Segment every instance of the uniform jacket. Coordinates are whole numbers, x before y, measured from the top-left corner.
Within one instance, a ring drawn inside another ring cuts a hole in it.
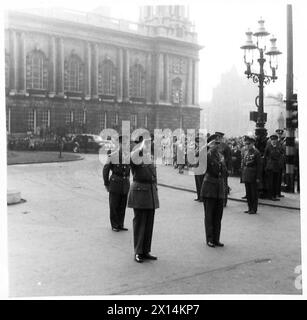
[[[107,162],[104,166],[103,173],[104,185],[109,187],[109,192],[120,194],[127,194],[129,190],[130,184],[129,178],[130,178],[130,164],[122,164],[122,153],[120,152],[117,154],[109,155]],[[115,159],[119,159],[119,161],[115,161]],[[111,171],[111,176],[109,175]]]
[[[280,164],[282,168],[285,168],[286,160],[286,138],[281,138],[283,139],[278,140],[278,146],[281,148],[282,156],[280,160]]]
[[[259,151],[255,148],[254,148],[250,150],[246,150],[243,155],[242,162],[242,182],[247,183],[251,183],[256,182],[256,178],[260,180],[261,176],[261,156]]]
[[[231,170],[232,162],[232,153],[230,148],[226,143],[222,142],[223,143],[220,143],[219,147],[218,147],[221,154],[223,155],[226,166],[228,170]]]
[[[225,191],[224,178],[227,173],[227,169],[217,149],[208,151],[207,158],[207,169],[203,181],[201,189],[200,196],[201,200],[208,198],[224,199],[225,195]]]
[[[131,170],[133,175],[133,179],[128,196],[128,207],[138,209],[155,209],[159,208],[159,202],[157,188],[157,180],[156,167],[152,164],[142,164],[136,165],[131,161]]]
[[[266,146],[264,153],[264,167],[266,171],[269,171],[278,172],[282,169],[283,165],[283,161],[284,157],[283,152],[280,146],[273,147],[271,144]]]

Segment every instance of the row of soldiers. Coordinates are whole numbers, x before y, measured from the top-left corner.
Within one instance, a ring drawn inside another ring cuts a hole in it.
[[[157,177],[153,154],[154,145],[152,139],[144,139],[140,137],[136,141],[137,147],[125,154],[122,147],[123,139],[128,139],[120,136],[120,148],[109,155],[108,160],[103,169],[104,184],[109,193],[110,219],[113,232],[127,231],[124,225],[125,210],[127,206],[134,209],[133,230],[135,258],[136,263],[146,260],[154,260],[158,258],[150,254],[155,211],[159,206],[157,187]],[[222,132],[217,132],[207,138],[207,166],[205,172],[195,175],[195,179],[198,196],[196,200],[203,202],[204,208],[206,237],[207,245],[211,247],[222,247],[224,243],[220,243],[221,222],[224,208],[227,203],[227,197],[229,192],[228,177],[231,164],[231,150],[224,141]],[[273,134],[268,141],[263,157],[255,146],[256,139],[252,136],[245,136],[244,147],[242,151],[242,173],[241,180],[245,185],[248,208],[245,212],[251,214],[257,214],[259,189],[261,183],[266,185],[267,197],[275,201],[281,196],[280,187],[284,156],[282,143],[277,134]],[[145,154],[149,159],[140,162],[134,161],[136,157]],[[196,145],[206,137],[197,136]],[[130,172],[132,171],[133,181],[130,187]]]
[[[248,203],[248,208],[247,213],[253,214],[257,212],[258,200],[259,195],[264,198],[274,201],[279,201],[282,196],[281,192],[281,188],[285,166],[285,138],[283,138],[283,130],[279,129],[270,136],[266,144],[263,155],[260,154],[259,150],[255,147],[256,139],[254,136],[244,136],[244,145],[241,150],[241,182],[245,184],[246,195],[242,198],[247,199]],[[224,206],[225,207],[227,203],[227,195],[229,194],[230,188],[228,184],[228,178],[231,168],[232,154],[230,148],[224,139],[224,133],[220,132],[215,133],[216,139],[219,143],[218,149],[221,155],[227,169],[224,178],[225,189]],[[196,175],[195,180],[197,195],[196,201],[200,201],[200,193],[202,182],[204,175]]]

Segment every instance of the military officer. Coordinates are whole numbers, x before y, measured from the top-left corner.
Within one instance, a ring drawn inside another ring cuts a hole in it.
[[[219,142],[219,151],[222,155],[227,169],[226,174],[224,175],[225,193],[224,202],[224,206],[225,208],[227,204],[227,200],[230,188],[229,189],[228,180],[229,173],[231,169],[232,156],[230,147],[224,142],[224,133],[220,132],[215,132],[215,136],[216,135]]]
[[[131,168],[133,179],[128,197],[128,207],[133,208],[134,212],[133,227],[134,249],[135,254],[134,258],[136,262],[141,263],[145,260],[157,260],[157,256],[150,255],[154,222],[155,211],[159,206],[159,202],[157,188],[157,179],[156,168],[154,164],[152,143],[151,139],[144,139],[140,137],[136,140],[137,146],[131,153]]]
[[[245,213],[253,214],[257,214],[258,202],[258,189],[257,185],[259,184],[261,176],[261,156],[259,151],[255,147],[255,138],[251,136],[246,138],[246,142],[245,142],[247,149],[243,154],[242,167],[242,182],[245,183],[246,194],[247,196],[248,209]]]
[[[214,134],[209,137],[207,141],[208,145],[207,162],[207,167],[202,185],[200,197],[204,204],[206,241],[209,247],[214,247],[216,246],[221,247],[225,245],[220,242],[221,222],[223,213],[225,192],[225,188],[224,179],[227,169],[218,148],[219,142],[217,135]]]
[[[278,194],[278,190],[279,176],[281,168],[281,162],[280,160],[283,156],[281,148],[278,144],[278,135],[274,134],[270,136],[270,143],[266,147],[264,153],[264,166],[265,174],[267,185],[267,197],[269,200],[276,201],[281,200],[277,198]]]
[[[112,153],[109,154],[107,161],[103,168],[103,174],[104,184],[109,194],[110,220],[111,225],[113,232],[126,231],[129,230],[124,227],[125,211],[126,209],[128,193],[130,185],[130,166],[128,161],[123,161],[123,150],[122,146],[123,140],[128,138],[121,136],[119,138],[119,148]],[[126,155],[124,153],[124,157],[128,157],[128,160],[130,159],[130,154]]]

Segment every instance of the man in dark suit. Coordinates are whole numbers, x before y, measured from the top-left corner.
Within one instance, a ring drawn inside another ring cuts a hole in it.
[[[203,181],[201,191],[201,199],[204,203],[206,240],[208,247],[214,247],[216,246],[221,247],[225,245],[220,242],[221,222],[223,213],[225,192],[225,188],[224,179],[227,169],[218,148],[219,142],[216,134],[214,134],[208,138],[207,169]]]
[[[133,226],[134,244],[135,261],[141,263],[145,260],[157,260],[157,257],[150,255],[154,221],[155,210],[159,207],[159,202],[157,188],[157,179],[156,168],[154,164],[152,143],[151,139],[143,139],[143,137],[139,137],[136,141],[137,145],[131,153],[131,169],[133,176],[133,182],[130,189],[128,197],[128,207],[133,208],[134,212]]]
[[[246,137],[246,144],[247,150],[244,152],[242,162],[242,182],[245,183],[246,194],[247,196],[248,209],[245,213],[253,214],[257,214],[258,202],[258,185],[260,181],[261,173],[261,161],[260,157],[261,157],[260,153],[254,146],[256,141],[254,137]]]
[[[123,149],[122,147],[123,139],[128,139],[121,136],[119,138],[119,149],[109,154],[107,161],[103,168],[103,174],[104,184],[109,194],[110,220],[111,226],[113,231],[117,232],[122,231],[127,231],[128,229],[124,227],[124,223],[125,213],[127,202],[127,198],[130,185],[130,168],[129,161],[123,161],[123,157],[128,156],[128,159],[130,159],[130,154],[127,155],[123,154]]]
[[[279,178],[281,167],[281,163],[280,159],[282,158],[283,154],[281,148],[278,144],[278,135],[274,134],[270,136],[270,141],[267,145],[264,152],[264,164],[265,174],[267,185],[267,196],[269,200],[277,201],[281,199],[277,199],[278,193],[278,184],[280,180]]]

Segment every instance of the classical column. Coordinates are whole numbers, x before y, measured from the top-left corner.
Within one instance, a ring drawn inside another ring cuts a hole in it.
[[[162,76],[163,78],[163,73],[162,74],[160,73],[164,71],[161,68],[161,64],[160,59],[161,61],[161,55],[160,53],[156,53],[155,60],[156,58],[155,69],[155,76],[156,74],[155,81],[155,102],[158,103],[159,103],[160,99],[161,78]]]
[[[117,79],[116,94],[116,98],[118,102],[122,102],[123,98],[123,49],[121,48],[117,48]]]
[[[199,96],[198,98],[199,92],[199,87],[198,89],[199,83],[199,60],[197,59],[198,60],[194,60],[194,105],[199,105]]]
[[[94,99],[98,99],[98,46],[97,44],[93,44],[92,51],[92,96]]]
[[[85,82],[84,87],[85,99],[88,100],[90,99],[91,95],[91,54],[91,47],[89,42],[86,42],[85,45],[85,53],[84,57],[85,67]]]
[[[193,74],[194,74],[193,70],[193,66],[194,64],[192,59],[188,59],[188,73],[186,91],[186,103],[188,106],[192,105],[192,96],[194,95],[193,86]]]
[[[149,52],[148,51],[146,58],[146,100],[147,102],[151,102],[152,100],[152,95],[153,91],[152,86],[152,54]]]
[[[63,38],[59,38],[58,41],[58,48],[57,52],[58,52],[57,71],[57,77],[56,75],[57,83],[57,95],[62,96],[64,96],[64,42]]]
[[[35,109],[33,109],[33,115],[34,119],[33,124],[33,130],[34,134],[36,134],[37,124],[37,110]]]
[[[168,54],[164,54],[164,99],[166,102],[170,102],[169,85],[169,59]]]
[[[52,36],[50,37],[49,48],[49,85],[48,83],[49,91],[49,97],[54,97],[54,96],[56,92],[56,40],[54,36]]]
[[[51,123],[50,119],[51,121],[50,116],[50,109],[48,109],[47,112],[48,115],[47,120],[47,125],[49,129],[50,127],[50,121]]]
[[[20,94],[25,94],[26,92],[26,61],[25,38],[25,34],[23,31],[20,35],[19,40],[19,55],[20,53],[19,60],[19,77],[18,81],[19,83],[18,90]]]
[[[128,49],[125,49],[124,52],[124,64],[123,81],[123,95],[124,101],[129,101],[129,72],[130,68],[129,59],[129,53]]]
[[[8,108],[8,116],[7,114],[8,118],[8,128],[7,128],[9,135],[11,132],[11,108]]]
[[[83,124],[86,124],[87,118],[86,112],[87,112],[85,108],[83,110]]]
[[[17,90],[17,86],[18,63],[17,44],[17,40],[16,31],[12,30],[10,34],[10,52],[11,56],[10,63],[10,94],[12,95],[16,94]]]

